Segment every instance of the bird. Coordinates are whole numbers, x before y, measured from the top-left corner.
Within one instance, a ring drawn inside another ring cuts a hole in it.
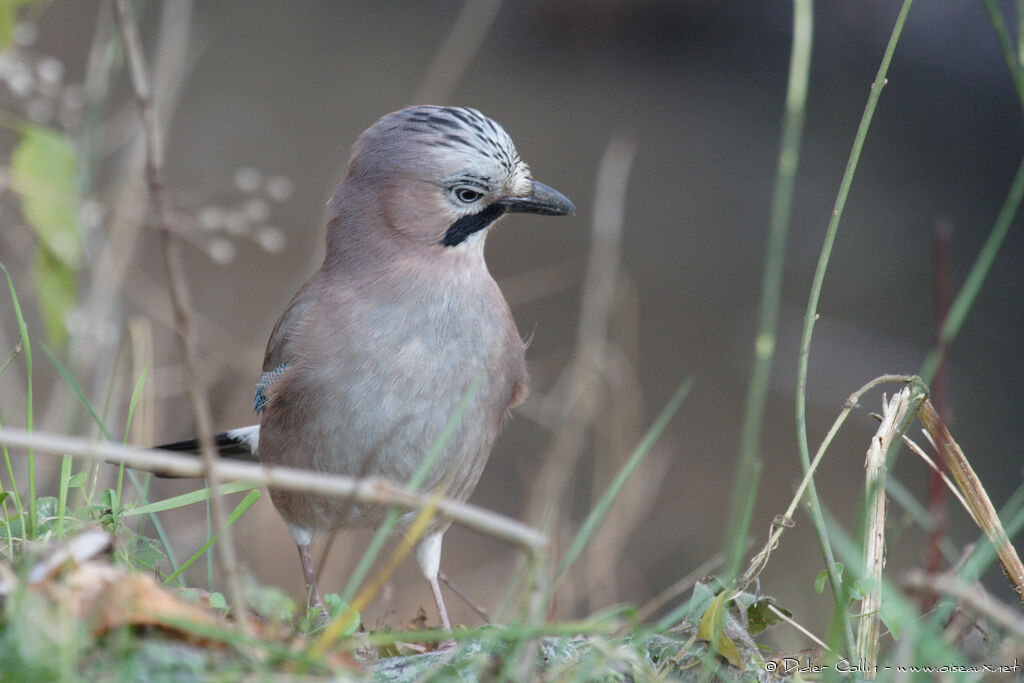
[[[575,205],[562,193],[536,180],[503,127],[474,108],[419,104],[384,115],[361,134],[353,145],[346,175],[329,200],[325,260],[292,299],[271,332],[252,404],[260,424],[231,430],[215,437],[221,450],[254,453],[262,463],[358,477],[379,476],[404,484],[411,478],[461,402],[465,411],[420,488],[463,501],[471,495],[510,412],[529,394],[524,344],[505,298],[487,267],[483,250],[488,233],[504,217],[515,212],[555,216],[575,214]],[[315,535],[382,523],[386,509],[305,492],[270,489],[270,496],[297,546],[309,606],[326,614],[313,565],[311,545]],[[435,601],[442,628],[452,630],[438,580],[443,536],[451,522],[434,518],[414,551]],[[166,445],[172,450],[193,450],[195,439]],[[407,525],[415,512],[402,517]]]

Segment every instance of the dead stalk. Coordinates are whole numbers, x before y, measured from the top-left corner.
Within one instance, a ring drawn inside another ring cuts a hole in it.
[[[925,397],[920,387],[908,385],[887,402],[883,396],[883,412],[882,421],[870,443],[865,462],[866,474],[865,493],[867,500],[867,522],[864,543],[864,568],[863,575],[869,588],[861,602],[856,647],[857,661],[867,663],[865,675],[873,679],[878,654],[880,632],[879,610],[882,602],[882,576],[885,560],[885,544],[886,496],[885,492],[886,464],[891,450],[901,444],[901,437],[913,419],[916,407]]]
[[[1024,566],[1009,539],[994,507],[978,477],[930,402],[926,400],[918,411],[918,416],[966,501],[969,513],[993,545],[1002,568],[1019,600],[1024,604]]]
[[[357,479],[338,475],[331,476],[295,468],[271,467],[225,460],[217,465],[221,481],[245,481],[256,487],[263,486],[302,491],[353,499],[359,502],[417,510],[434,503],[432,495],[408,491],[405,487],[380,478]],[[205,465],[194,457],[165,451],[139,449],[115,443],[45,433],[3,428],[0,432],[0,444],[22,449],[33,449],[36,453],[63,454],[111,463],[123,463],[130,468],[183,477],[202,477]],[[443,498],[437,505],[438,515],[451,519],[454,523],[537,553],[547,546],[547,538],[538,531],[517,521],[472,505]]]
[[[168,272],[170,294],[175,313],[175,325],[182,349],[186,374],[186,385],[199,440],[205,476],[213,490],[218,488],[217,457],[213,443],[212,421],[205,389],[198,373],[198,359],[191,327],[189,294],[180,247],[174,228],[164,171],[164,150],[160,122],[154,102],[155,94],[151,89],[133,8],[128,0],[112,0],[131,83],[139,108],[146,155],[146,177],[158,224],[165,264]],[[210,507],[214,530],[218,536],[217,552],[232,603],[238,614],[246,613],[247,605],[238,574],[238,563],[222,500],[216,495],[211,497]],[[238,622],[245,633],[249,631],[248,620],[239,618]]]

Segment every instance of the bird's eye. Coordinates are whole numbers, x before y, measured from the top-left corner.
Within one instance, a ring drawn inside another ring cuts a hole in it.
[[[453,189],[453,193],[457,200],[465,204],[471,204],[479,200],[483,195],[483,193],[474,188],[466,186],[460,186]]]

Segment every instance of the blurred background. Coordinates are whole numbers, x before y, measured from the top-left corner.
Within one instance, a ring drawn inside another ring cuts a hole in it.
[[[559,617],[576,617],[619,602],[642,604],[721,550],[749,374],[791,41],[790,3],[645,0],[494,2],[174,2],[140,4],[141,27],[166,126],[169,189],[183,236],[200,352],[218,430],[253,423],[251,398],[267,337],[279,314],[322,257],[324,203],[343,175],[352,141],[380,115],[416,102],[475,106],[505,126],[538,179],[566,193],[579,207],[574,219],[509,218],[488,239],[488,259],[529,345],[533,393],[501,436],[472,502],[536,524],[553,487],[561,504],[555,533],[560,551],[679,382],[692,375],[695,388],[567,581],[556,606]],[[919,3],[912,8],[854,180],[823,291],[810,360],[808,429],[812,452],[851,392],[881,373],[917,373],[934,337],[932,246],[937,234],[948,234],[949,276],[955,293],[991,228],[1023,154],[1020,104],[981,3]],[[0,66],[5,108],[70,133],[81,156],[83,260],[62,359],[117,435],[123,430],[132,387],[143,365],[148,369],[145,398],[130,439],[143,446],[193,435],[157,234],[148,221],[136,113],[120,63],[108,3],[56,0],[30,7],[16,31],[14,53],[40,83],[21,86]],[[817,2],[810,90],[787,256],[782,313],[761,451],[765,466],[752,531],[759,545],[800,479],[793,415],[797,350],[811,278],[856,128],[898,10],[898,2]],[[1024,234],[1017,220],[950,355],[951,429],[999,507],[1021,484],[1024,422]],[[607,342],[597,363],[580,362],[580,322],[599,166],[611,140],[632,162],[625,188],[621,241],[590,281],[615,293],[597,328]],[[760,588],[821,634],[832,602],[811,588],[822,564],[809,520],[801,511],[761,578]],[[446,537],[442,570],[483,608],[496,609],[515,566],[515,551],[456,526]],[[301,597],[302,581],[292,541],[266,495],[235,527],[242,560],[255,578]],[[841,524],[853,525],[878,391],[846,425],[821,467],[817,490]],[[36,240],[9,190],[2,201],[0,259],[12,272],[34,337],[43,338],[31,268]],[[36,362],[36,428],[85,435],[96,431],[73,394],[41,354]],[[422,605],[433,622],[432,600],[413,562],[407,562],[363,617],[369,628],[407,623]],[[892,504],[889,570],[922,563],[928,536]],[[339,592],[369,536],[352,532],[333,544],[320,586]],[[0,417],[10,426],[24,422],[24,365],[18,361],[0,375]],[[207,535],[201,512],[186,510],[164,516],[180,557],[191,554]],[[927,500],[927,468],[905,453],[892,474],[921,501]],[[979,536],[963,511],[951,506],[949,535],[957,548]],[[14,348],[18,329],[4,300],[0,352]],[[195,481],[160,481],[150,495],[161,498],[197,487]],[[452,597],[453,621],[474,625],[480,620]],[[997,568],[985,580],[1002,598],[1010,595]],[[47,78],[56,106],[32,105]],[[801,636],[780,632],[781,644],[803,647]]]

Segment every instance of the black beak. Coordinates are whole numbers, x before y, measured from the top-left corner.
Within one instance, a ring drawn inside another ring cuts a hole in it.
[[[495,203],[502,206],[509,213],[531,213],[543,215],[560,215],[575,214],[576,208],[570,200],[558,191],[537,181],[532,181],[533,189],[530,195],[523,197],[510,197]]]

